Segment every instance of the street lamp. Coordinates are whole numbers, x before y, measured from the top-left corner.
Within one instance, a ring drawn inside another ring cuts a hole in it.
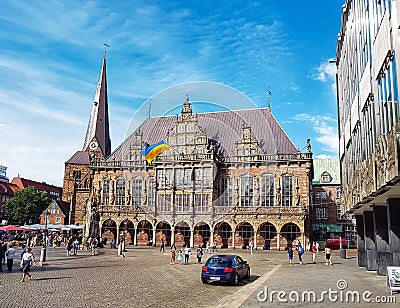
[[[43,246],[41,250],[40,261],[43,264],[46,260],[46,256],[47,238],[47,227],[48,221],[50,214],[51,213],[47,210],[43,212],[43,214],[45,218],[45,233],[43,239]]]

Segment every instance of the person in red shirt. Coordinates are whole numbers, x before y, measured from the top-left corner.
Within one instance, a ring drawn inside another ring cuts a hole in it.
[[[312,255],[312,261],[315,265],[316,261],[315,261],[316,259],[317,249],[316,244],[314,241],[311,247]]]

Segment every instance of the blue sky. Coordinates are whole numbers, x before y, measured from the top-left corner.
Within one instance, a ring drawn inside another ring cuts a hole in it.
[[[202,81],[222,84],[241,92],[259,107],[267,107],[267,91],[271,91],[271,111],[296,146],[302,149],[310,137],[314,158],[337,158],[338,152],[335,65],[328,62],[335,57],[337,35],[340,29],[341,9],[344,0],[317,1],[207,1],[33,1],[4,0],[0,2],[0,134],[0,164],[8,167],[7,174],[10,179],[19,176],[61,186],[65,161],[82,148],[102,61],[105,41],[111,47],[107,49],[107,64],[110,126],[113,151],[125,138],[127,129],[135,119],[144,103],[164,90],[181,84]],[[152,115],[166,113],[164,107],[152,103]],[[240,103],[230,102],[232,109],[248,108]],[[179,106],[186,97],[171,97]],[[196,100],[187,89],[190,98]]]

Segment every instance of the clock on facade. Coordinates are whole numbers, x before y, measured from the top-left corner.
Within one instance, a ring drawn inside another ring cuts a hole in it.
[[[97,150],[99,146],[97,142],[96,141],[92,141],[91,143],[90,141],[89,148],[91,150]]]

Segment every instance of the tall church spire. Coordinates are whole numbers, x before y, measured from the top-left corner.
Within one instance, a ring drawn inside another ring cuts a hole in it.
[[[109,131],[108,103],[106,69],[106,52],[104,52],[104,56],[101,71],[95,95],[91,114],[86,134],[83,151],[94,151],[98,152],[100,149],[102,156],[107,157],[111,152],[111,143]]]

